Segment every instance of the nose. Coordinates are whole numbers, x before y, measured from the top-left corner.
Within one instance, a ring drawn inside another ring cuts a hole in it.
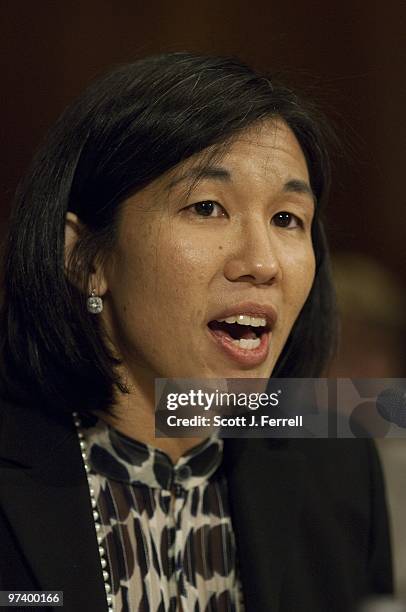
[[[281,270],[277,252],[276,244],[272,244],[271,228],[258,220],[256,222],[242,227],[235,239],[235,245],[224,266],[224,275],[230,281],[234,281],[249,282],[256,285],[263,284],[272,284],[281,278]]]

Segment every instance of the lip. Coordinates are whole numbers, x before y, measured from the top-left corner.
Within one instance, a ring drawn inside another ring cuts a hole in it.
[[[226,318],[233,315],[242,315],[244,314],[250,316],[265,318],[266,324],[268,330],[273,328],[277,320],[277,313],[275,309],[272,305],[262,305],[252,302],[245,302],[228,307],[214,315],[208,322],[215,320]]]
[[[239,364],[248,368],[260,365],[265,361],[269,353],[270,342],[272,334],[272,330],[277,320],[277,311],[270,305],[262,305],[251,302],[245,302],[225,308],[214,315],[209,322],[216,319],[224,319],[229,316],[243,314],[258,317],[265,318],[266,322],[266,331],[261,334],[261,341],[259,346],[254,349],[243,349],[236,346],[229,337],[225,336],[220,337],[216,334],[207,326],[210,337],[214,340],[218,348],[231,359]]]

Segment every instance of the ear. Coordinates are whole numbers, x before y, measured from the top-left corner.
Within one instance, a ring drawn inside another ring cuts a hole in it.
[[[77,287],[81,291],[85,290],[89,296],[93,289],[98,297],[105,294],[107,290],[107,285],[102,265],[93,261],[92,269],[87,287],[83,288],[81,275],[72,266],[71,256],[74,248],[80,238],[86,231],[84,226],[77,216],[77,215],[71,212],[67,212],[65,224],[65,273],[70,282]]]

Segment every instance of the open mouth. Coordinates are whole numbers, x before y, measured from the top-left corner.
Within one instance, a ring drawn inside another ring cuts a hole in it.
[[[241,349],[251,350],[259,347],[261,343],[261,337],[268,332],[270,328],[265,319],[239,315],[222,320],[214,320],[209,322],[208,327],[214,334],[220,338],[226,338]]]

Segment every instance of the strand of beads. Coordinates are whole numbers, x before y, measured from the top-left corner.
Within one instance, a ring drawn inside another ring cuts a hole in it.
[[[108,608],[108,612],[113,612],[112,601],[110,578],[109,573],[107,569],[106,550],[101,544],[103,537],[101,534],[101,523],[99,513],[97,510],[97,502],[95,496],[95,491],[92,485],[90,477],[90,467],[87,460],[87,446],[84,434],[81,429],[81,421],[77,412],[73,412],[73,418],[77,433],[87,479],[95,529],[97,538],[100,561],[105,588]]]

